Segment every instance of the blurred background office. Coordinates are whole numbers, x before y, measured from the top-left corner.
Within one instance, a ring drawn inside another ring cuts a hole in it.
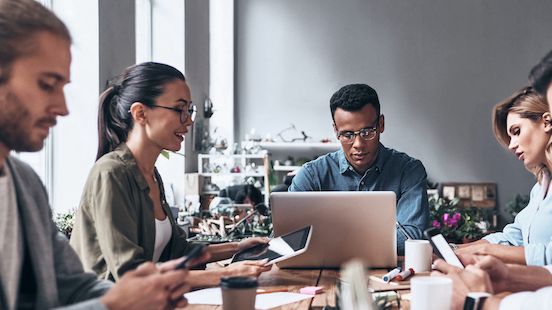
[[[327,139],[334,141],[328,104],[331,93],[345,84],[357,82],[370,84],[378,91],[387,125],[381,142],[422,160],[432,182],[497,182],[497,200],[500,208],[517,193],[528,193],[534,182],[533,177],[495,142],[491,129],[491,107],[527,82],[526,75],[532,65],[551,48],[552,36],[552,2],[547,0],[436,1],[294,0],[79,0],[41,0],[67,23],[74,37],[72,73],[72,82],[66,89],[71,117],[64,118],[54,130],[43,152],[36,155],[20,154],[39,171],[47,187],[53,207],[57,212],[77,207],[86,176],[93,163],[97,141],[96,124],[98,95],[109,79],[126,67],[137,62],[150,60],[168,63],[184,72],[193,91],[192,96],[199,109],[197,125],[185,141],[184,156],[173,155],[157,160],[174,206],[184,204],[184,173],[198,172],[199,144],[205,133],[217,132],[231,146],[242,141],[253,130],[260,137],[274,136],[292,124],[317,141]],[[213,110],[203,111],[207,98],[213,105]]]

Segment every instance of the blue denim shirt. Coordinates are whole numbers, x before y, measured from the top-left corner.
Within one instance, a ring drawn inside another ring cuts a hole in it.
[[[380,142],[377,158],[374,164],[362,175],[356,172],[346,159],[342,149],[322,156],[304,165],[293,179],[289,191],[394,191],[397,198],[397,219],[414,239],[422,239],[422,232],[427,227],[429,220],[429,211],[427,195],[427,176],[424,166],[420,161],[400,152],[384,147]],[[403,255],[405,237],[397,229],[397,251],[399,255]]]

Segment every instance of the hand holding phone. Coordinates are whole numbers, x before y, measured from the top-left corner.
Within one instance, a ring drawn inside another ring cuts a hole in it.
[[[190,252],[186,255],[186,258],[175,267],[176,270],[181,269],[188,269],[193,265],[190,265],[191,261],[197,258],[202,256],[205,251],[207,247],[207,244],[191,244],[192,248]]]
[[[460,260],[456,255],[446,240],[440,232],[435,228],[429,228],[424,231],[424,234],[432,245],[435,254],[446,261],[449,264],[460,268],[464,268],[464,266]]]

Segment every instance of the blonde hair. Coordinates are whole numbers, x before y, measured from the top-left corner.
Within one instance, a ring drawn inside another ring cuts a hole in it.
[[[535,122],[542,120],[543,114],[549,111],[548,106],[545,99],[541,96],[531,87],[524,87],[516,92],[506,99],[495,105],[493,109],[493,131],[496,139],[502,146],[508,149],[510,142],[510,136],[508,135],[507,120],[508,113],[517,113],[520,117],[529,119]],[[528,170],[532,172],[537,178],[539,182],[546,167],[544,164]],[[546,147],[546,157],[548,162],[552,162],[552,135]]]

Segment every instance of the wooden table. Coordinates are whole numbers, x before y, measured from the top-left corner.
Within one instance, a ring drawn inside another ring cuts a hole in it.
[[[307,286],[320,286],[324,287],[324,292],[316,295],[313,298],[290,304],[277,308],[283,310],[293,310],[320,309],[327,305],[331,306],[335,306],[336,301],[335,299],[337,287],[339,280],[339,271],[334,269],[317,269],[307,270],[285,269],[280,269],[274,266],[271,271],[262,274],[259,278],[259,288],[266,289],[274,289],[285,288],[290,292],[294,292],[298,293],[300,288]],[[190,305],[184,309],[222,309],[222,306],[204,305]],[[406,301],[401,301],[401,309],[409,309],[409,303]],[[375,270],[371,273],[382,273],[382,270]],[[408,290],[404,290],[400,293],[408,293]]]

